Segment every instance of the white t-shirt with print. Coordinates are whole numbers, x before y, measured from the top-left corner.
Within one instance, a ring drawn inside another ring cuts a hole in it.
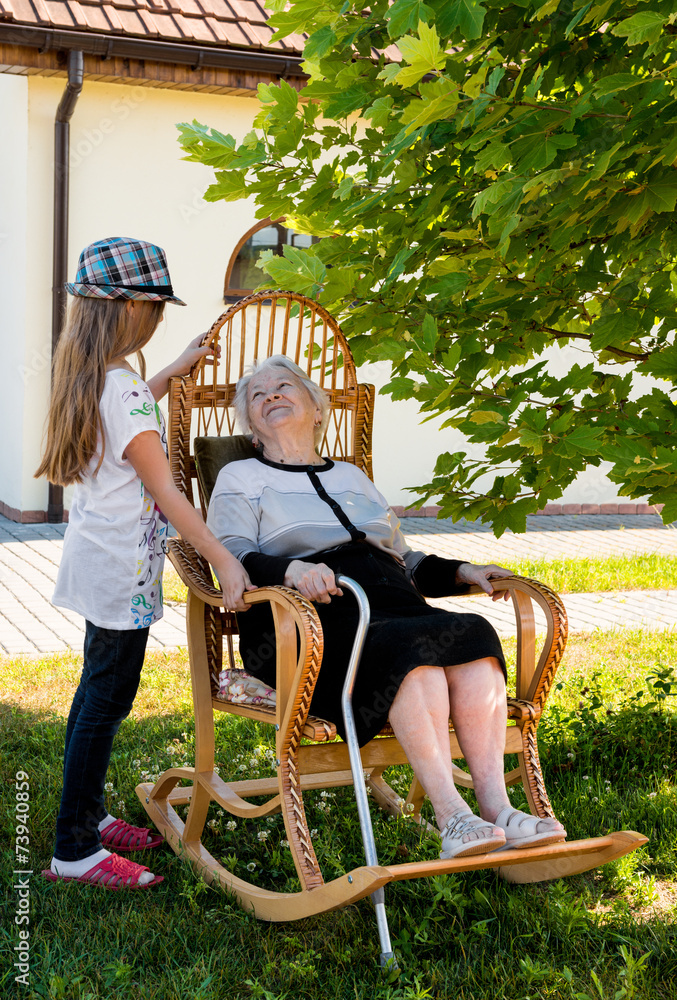
[[[122,457],[129,443],[140,433],[151,430],[159,433],[166,452],[166,431],[163,417],[148,387],[138,374],[121,368],[107,373],[99,408],[105,437],[104,460],[95,475],[101,451],[101,440],[82,481],[75,487],[56,586],[52,600],[54,604],[71,609],[99,627],[121,630],[144,628],[162,617],[162,578],[168,526],[166,519],[147,492],[130,462]]]

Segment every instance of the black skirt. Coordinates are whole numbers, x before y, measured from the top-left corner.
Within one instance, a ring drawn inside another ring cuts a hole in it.
[[[324,563],[335,572],[351,577],[365,589],[371,608],[370,624],[354,688],[353,707],[359,744],[364,745],[382,729],[388,718],[390,707],[406,675],[420,665],[451,666],[493,656],[497,658],[505,675],[505,660],[499,639],[492,625],[479,615],[450,612],[430,607],[407,579],[404,569],[391,557],[368,544],[358,542],[302,558],[305,562]],[[311,706],[311,712],[336,724],[339,735],[345,736],[341,708],[341,694],[358,621],[357,605],[352,594],[345,590],[342,598],[333,597],[330,604],[315,604],[324,632],[324,655]],[[274,688],[276,679],[275,638],[272,614],[268,606],[257,605],[238,617],[240,632],[240,650],[245,670]]]

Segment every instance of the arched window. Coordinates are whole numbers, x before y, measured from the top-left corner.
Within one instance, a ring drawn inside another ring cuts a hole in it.
[[[256,224],[240,239],[230,259],[226,273],[224,289],[224,302],[232,303],[249,294],[264,281],[265,275],[256,265],[256,261],[265,250],[272,250],[274,254],[282,255],[284,245],[291,245],[302,249],[318,242],[317,237],[297,233],[285,226],[283,218],[276,220],[266,219]]]

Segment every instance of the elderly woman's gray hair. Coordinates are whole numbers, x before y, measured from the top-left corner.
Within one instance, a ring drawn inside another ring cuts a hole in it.
[[[271,369],[281,369],[291,374],[305,389],[315,404],[319,407],[321,415],[320,425],[315,428],[315,446],[318,447],[322,442],[328,421],[330,409],[330,401],[327,392],[310,379],[301,368],[284,355],[274,355],[261,361],[255,362],[249,366],[238,382],[233,402],[238,425],[244,433],[252,433],[248,409],[248,386],[253,376]]]

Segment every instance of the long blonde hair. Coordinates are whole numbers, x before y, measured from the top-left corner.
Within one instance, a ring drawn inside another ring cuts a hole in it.
[[[77,296],[73,299],[54,357],[52,389],[44,455],[35,477],[45,476],[56,485],[66,486],[83,480],[83,474],[96,451],[99,435],[101,440],[101,452],[95,474],[101,466],[105,445],[104,433],[99,412],[99,403],[104,387],[107,366],[114,360],[136,353],[139,363],[139,373],[145,379],[145,361],[140,351],[149,341],[163,315],[164,302],[136,300],[131,311],[127,309],[128,300]]]

